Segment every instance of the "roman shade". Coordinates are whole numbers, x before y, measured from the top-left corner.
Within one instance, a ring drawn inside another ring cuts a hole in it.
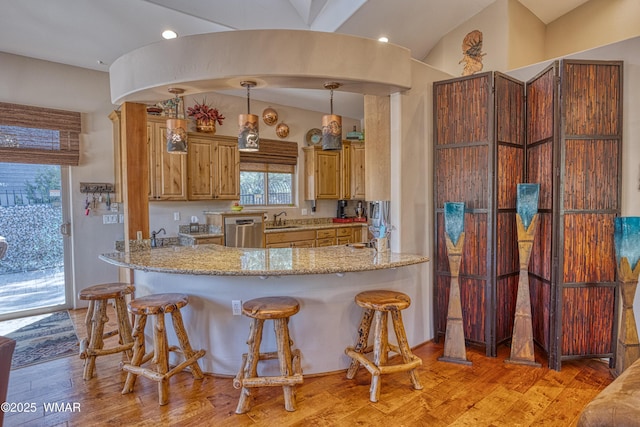
[[[69,166],[77,166],[79,162],[79,135],[81,131],[81,116],[79,112],[75,112],[0,102],[0,161],[5,162],[39,164],[51,164]]]
[[[251,152],[240,152],[240,164],[241,170],[246,170],[242,167],[244,163],[260,163],[271,164],[290,165],[294,166],[297,164],[298,150],[298,145],[296,142],[261,139],[259,151]]]

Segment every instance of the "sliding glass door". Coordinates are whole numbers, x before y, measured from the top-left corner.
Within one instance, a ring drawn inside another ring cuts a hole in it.
[[[72,304],[71,281],[67,279],[70,240],[67,230],[69,230],[68,193],[67,188],[68,166],[10,163],[0,163],[0,235],[6,241],[7,247],[6,253],[0,261],[0,320],[49,312],[65,308],[70,308]]]

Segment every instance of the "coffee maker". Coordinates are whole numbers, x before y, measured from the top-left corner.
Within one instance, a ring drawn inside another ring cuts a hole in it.
[[[337,207],[337,213],[336,217],[339,218],[347,218],[346,211],[348,201],[346,200],[338,200]]]

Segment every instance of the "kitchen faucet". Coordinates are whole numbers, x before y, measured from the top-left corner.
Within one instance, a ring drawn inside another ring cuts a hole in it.
[[[274,220],[273,218],[274,226],[279,226],[284,225],[283,220],[280,218],[279,217],[284,214],[285,217],[287,215],[285,211],[283,211],[277,214],[274,214]]]
[[[166,234],[166,232],[164,228],[162,228],[157,231],[152,231],[151,236],[151,242],[150,244],[152,248],[157,247],[157,245],[156,236],[161,232],[164,234]]]

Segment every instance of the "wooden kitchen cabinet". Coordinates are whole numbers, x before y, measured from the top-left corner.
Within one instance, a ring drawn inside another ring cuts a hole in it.
[[[340,169],[341,176],[340,177],[341,180],[340,185],[340,200],[348,200],[352,198],[351,175],[352,174],[351,167],[351,156],[352,150],[351,145],[349,141],[343,141],[343,146],[341,151],[340,164],[341,168]]]
[[[190,133],[187,160],[188,200],[238,200],[240,191],[239,154],[236,139],[219,136],[210,136],[198,133]]]
[[[350,187],[350,198],[356,200],[366,200],[365,187],[365,146],[363,141],[350,141],[350,151],[349,155],[350,159],[349,177]]]
[[[147,149],[149,157],[149,171],[148,176],[149,200],[187,200],[186,168],[186,156],[177,154],[169,154],[166,150],[166,117],[147,116]],[[115,177],[115,189],[114,202],[122,203],[122,160],[121,120],[119,112],[115,111],[109,115],[113,125],[114,151]]]
[[[303,230],[299,231],[269,233],[265,234],[265,238],[266,248],[302,247],[315,247],[316,239],[316,232],[313,230]]]
[[[344,245],[349,244],[354,242],[353,239],[353,234],[352,232],[353,228],[349,227],[345,227],[343,228],[338,228],[336,229],[337,243],[339,245]]]
[[[154,201],[167,200],[187,200],[187,188],[186,181],[187,161],[185,155],[168,153],[166,149],[166,117],[161,117],[149,116],[147,119],[147,138],[149,157],[149,199]]]
[[[319,247],[332,246],[336,245],[336,229],[322,229],[320,230],[316,230],[316,246]]]
[[[305,170],[304,187],[305,200],[318,200],[322,199],[339,200],[341,193],[341,176],[340,172],[341,166],[341,151],[324,151],[319,147],[303,147],[305,159]]]

